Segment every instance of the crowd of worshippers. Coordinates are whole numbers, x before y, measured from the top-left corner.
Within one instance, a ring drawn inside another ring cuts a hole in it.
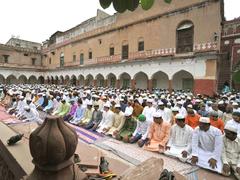
[[[189,92],[179,91],[170,93],[166,90],[159,90],[151,92],[147,90],[133,90],[129,89],[125,90],[108,88],[99,88],[52,86],[43,85],[27,86],[13,86],[5,86],[0,89],[0,99],[1,105],[6,107],[8,113],[11,114],[24,121],[35,121],[40,124],[44,121],[39,116],[39,110],[48,114],[60,116],[66,121],[89,130],[104,134],[125,142],[134,144],[148,151],[158,152],[170,156],[177,158],[183,162],[191,163],[200,167],[214,171],[222,174],[228,176],[232,174],[240,180],[240,139],[238,135],[240,134],[240,93],[233,93],[221,94],[214,97],[210,97],[199,94],[195,96]]]

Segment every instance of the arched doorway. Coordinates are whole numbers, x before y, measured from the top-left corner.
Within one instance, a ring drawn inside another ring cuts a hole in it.
[[[30,85],[31,84],[37,84],[37,78],[34,76],[30,76],[28,81]]]
[[[152,80],[152,87],[156,89],[156,88],[159,89],[168,89],[169,87],[169,78],[167,74],[161,71],[156,72],[154,75],[153,73]]]
[[[50,80],[51,82],[51,84],[54,84],[54,77],[52,75]]]
[[[59,80],[58,76],[55,76],[55,80],[54,84],[58,85],[59,84]]]
[[[85,85],[88,86],[92,86],[95,84],[93,83],[94,79],[93,76],[89,74],[88,76],[87,74]]]
[[[96,86],[99,87],[104,87],[104,78],[102,74],[98,74],[95,79],[96,79]]]
[[[18,79],[18,83],[21,84],[27,84],[27,77],[23,75],[21,75]]]
[[[0,84],[5,84],[5,80],[4,76],[0,74]]]
[[[64,78],[61,74],[59,82],[61,86],[62,85],[64,84]]]
[[[38,79],[38,83],[40,84],[44,84],[44,77],[42,76],[41,75]]]
[[[65,82],[64,83],[65,85],[69,85],[70,83],[70,78],[67,74],[65,77]]]
[[[8,76],[6,80],[6,84],[17,84],[18,82],[17,83],[17,78],[13,75],[9,75],[11,76]]]
[[[79,82],[79,86],[84,86],[85,85],[84,82],[84,76],[83,75],[79,75],[78,78]]]
[[[135,81],[135,88],[140,89],[147,89],[148,87],[148,77],[145,73],[141,72],[137,73],[134,77]]]
[[[172,81],[172,86],[174,90],[191,90],[192,92],[194,84],[194,79],[192,74],[186,71],[182,70],[174,74]]]
[[[120,87],[124,89],[131,87],[131,77],[128,73],[124,73],[119,76],[120,82]]]
[[[116,76],[114,74],[110,73],[107,77],[107,86],[115,88],[116,86]]]
[[[71,85],[76,86],[77,84],[77,79],[75,75],[72,75],[71,78]]]

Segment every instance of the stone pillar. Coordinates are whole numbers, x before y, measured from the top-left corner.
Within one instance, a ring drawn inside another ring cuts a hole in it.
[[[172,80],[169,80],[169,88],[168,86],[169,93],[172,93],[173,88],[172,87]]]
[[[116,81],[116,88],[119,89],[120,89],[120,80],[118,78]]]
[[[153,84],[152,83],[152,79],[149,79],[148,82],[148,89],[151,93],[152,92]]]
[[[136,83],[135,79],[132,79],[131,82],[131,89],[134,89],[132,90],[136,89]]]
[[[52,180],[61,179],[65,180],[69,179],[84,180],[88,177],[74,164],[73,160],[73,156],[77,146],[78,142],[78,137],[75,131],[65,124],[62,118],[55,116],[48,116],[42,125],[33,132],[31,134],[29,140],[30,151],[33,158],[33,162],[35,167],[32,173],[28,176],[23,179],[30,180]]]
[[[108,79],[107,79],[105,80],[104,81],[104,87],[108,87]]]
[[[93,86],[96,87],[97,85],[97,80],[95,78],[93,81]]]
[[[48,79],[44,79],[44,84],[48,84]]]

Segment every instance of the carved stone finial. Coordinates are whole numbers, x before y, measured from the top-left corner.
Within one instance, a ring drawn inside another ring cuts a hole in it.
[[[78,138],[76,132],[64,123],[63,119],[57,116],[48,116],[42,125],[33,132],[30,136],[29,143],[30,147],[30,151],[33,158],[33,163],[35,164],[35,168],[31,175],[26,179],[31,180],[38,180],[42,179],[47,180],[55,180],[59,179],[64,180],[72,179],[81,180],[86,178],[85,174],[84,174],[74,165],[73,160],[73,156],[77,146],[78,142]]]

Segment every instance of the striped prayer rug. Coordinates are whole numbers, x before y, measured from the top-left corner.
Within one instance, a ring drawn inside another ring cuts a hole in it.
[[[100,134],[99,133],[84,129],[84,128],[73,125],[69,123],[67,123],[68,125],[74,129],[75,129],[76,132],[80,140],[89,144],[92,144],[96,142],[96,141],[101,139],[104,138],[104,135]]]

